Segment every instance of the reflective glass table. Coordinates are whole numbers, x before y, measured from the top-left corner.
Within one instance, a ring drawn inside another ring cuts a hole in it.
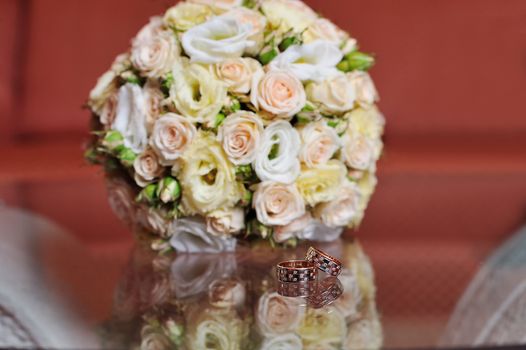
[[[92,248],[79,242],[59,226],[29,212],[0,207],[0,347],[71,349],[275,349],[375,349],[382,345],[387,348],[454,348],[485,347],[501,348],[526,346],[526,231],[517,233],[503,245],[468,257],[460,251],[437,245],[408,247],[402,244],[371,245],[349,238],[331,243],[315,245],[343,261],[344,270],[337,280],[321,276],[317,284],[303,289],[277,283],[273,266],[279,261],[303,257],[309,244],[286,250],[260,245],[242,247],[234,254],[167,254],[159,256],[149,251],[143,242],[131,241]]]

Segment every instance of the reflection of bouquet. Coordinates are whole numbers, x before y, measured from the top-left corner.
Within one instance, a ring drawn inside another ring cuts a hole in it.
[[[93,147],[86,153],[91,160],[105,164],[108,174],[126,178],[133,196],[143,208],[141,223],[147,223],[146,228],[164,238],[173,237],[172,245],[181,251],[188,248],[186,235],[190,226],[196,228],[198,239],[211,242],[214,250],[234,250],[235,236],[269,238],[278,243],[293,242],[297,239],[332,240],[340,234],[315,236],[313,232],[322,226],[336,229],[359,224],[376,183],[375,164],[382,150],[383,117],[375,106],[378,95],[367,71],[373,64],[372,57],[357,50],[356,40],[298,0],[227,1],[189,0],[170,8],[163,17],[155,17],[133,38],[131,51],[117,57],[110,70],[101,77],[90,95],[89,105],[95,117]]]
[[[338,241],[326,247],[341,256],[344,269],[340,277],[343,293],[333,304],[319,308],[312,308],[306,304],[305,299],[280,296],[276,291],[276,283],[272,267],[278,261],[301,256],[304,248],[293,251],[277,251],[266,248],[250,251],[241,249],[235,254],[205,255],[201,254],[179,255],[175,257],[157,256],[141,251],[137,251],[116,295],[114,316],[111,322],[113,341],[108,340],[107,347],[117,347],[149,349],[240,349],[282,350],[311,349],[370,349],[381,348],[382,334],[375,304],[375,290],[370,263],[357,243],[343,245]]]

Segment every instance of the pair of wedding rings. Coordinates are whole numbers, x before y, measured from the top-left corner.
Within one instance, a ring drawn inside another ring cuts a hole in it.
[[[314,281],[317,279],[318,269],[334,277],[338,276],[341,271],[342,265],[340,261],[319,249],[311,247],[308,250],[304,260],[290,260],[279,263],[276,270],[278,281],[282,283],[304,283]]]

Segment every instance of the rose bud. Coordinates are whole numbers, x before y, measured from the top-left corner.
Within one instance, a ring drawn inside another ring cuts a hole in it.
[[[147,186],[139,193],[136,200],[139,202],[142,202],[150,204],[153,204],[157,199],[157,191],[158,185],[156,184],[151,184]]]
[[[102,142],[102,145],[108,149],[108,150],[113,151],[117,150],[122,147],[124,138],[120,132],[112,130],[109,130],[105,135]]]
[[[172,202],[176,200],[180,197],[181,193],[181,187],[179,183],[175,178],[171,177],[165,177],[159,182],[156,193],[158,198],[164,203]]]
[[[128,167],[132,167],[137,156],[131,149],[123,147],[118,153],[118,158],[124,166]]]

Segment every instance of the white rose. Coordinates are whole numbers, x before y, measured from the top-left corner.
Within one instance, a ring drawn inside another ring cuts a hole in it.
[[[307,168],[303,167],[300,175],[296,181],[297,188],[306,202],[311,206],[314,206],[319,203],[331,201],[338,197],[338,194],[341,189],[341,185],[346,181],[346,176],[347,170],[343,163],[337,160],[331,160],[324,164],[320,164],[311,168]]]
[[[340,188],[338,197],[332,201],[319,204],[314,211],[314,216],[321,220],[326,226],[336,228],[346,226],[352,223],[359,211],[360,196],[360,191],[357,185],[348,181],[345,185]]]
[[[306,103],[306,97],[305,90],[302,84],[295,75],[288,71],[282,70],[271,70],[266,73],[258,72],[254,76],[250,99],[252,104],[259,110],[260,109],[270,113],[278,118],[285,119],[290,119],[302,109]]]
[[[259,350],[303,350],[302,340],[296,334],[292,333],[286,334],[273,336],[264,340]]]
[[[236,273],[237,267],[235,254],[176,254],[175,258],[171,266],[170,276],[172,280],[173,289],[177,298],[182,299],[188,298],[208,291],[210,285],[220,276],[231,277]],[[200,251],[199,247],[204,243],[196,244],[191,240],[196,239],[192,234],[188,233],[186,237],[179,237],[177,245],[181,245],[185,247],[192,246],[198,248],[193,250]],[[193,223],[189,225],[202,225]],[[198,222],[200,222],[197,218],[193,218]],[[201,239],[197,236],[197,241]]]
[[[183,34],[181,41],[186,54],[195,62],[210,64],[220,62],[225,59],[230,58],[241,57],[245,50],[255,45],[249,38],[252,33],[252,27],[250,24],[242,23],[232,18],[219,16],[192,28]]]
[[[251,88],[252,83],[252,79],[255,73],[263,70],[260,64],[257,60],[250,58],[230,58],[211,66],[212,71],[219,80],[225,84],[230,92],[242,94],[248,94]]]
[[[292,0],[264,0],[261,4],[261,9],[268,19],[271,24],[274,28],[284,32],[288,31],[291,29],[297,32],[301,32],[306,29],[309,25],[315,21],[318,16],[313,10],[302,1]]]
[[[202,218],[198,217],[187,217],[185,218],[174,220],[169,229],[172,236],[170,240],[170,244],[177,252],[186,253],[212,253],[231,252],[235,251],[236,242],[236,238],[219,237],[213,236],[207,233],[206,224]]]
[[[288,185],[271,182],[261,182],[258,185],[253,197],[253,206],[256,211],[258,220],[265,225],[272,226],[277,225],[282,226],[287,225],[305,214],[305,204],[295,185]]]
[[[189,0],[189,2],[194,3],[202,4],[210,6],[217,12],[223,12],[230,9],[237,7],[242,6],[243,2],[243,0]]]
[[[370,76],[367,72],[359,71],[353,71],[355,72],[348,73],[347,76],[354,88],[356,95],[356,100],[362,107],[366,108],[372,105],[379,99],[377,91],[373,81]]]
[[[221,278],[211,283],[208,290],[208,299],[210,304],[219,308],[239,308],[244,306],[246,298],[246,289],[242,282],[233,278]]]
[[[88,105],[91,107],[92,111],[99,115],[102,113],[102,110],[107,100],[114,94],[117,89],[117,79],[116,81],[117,74],[113,70],[109,70],[102,75],[98,78],[96,86],[92,89],[89,96]]]
[[[338,46],[346,39],[348,35],[329,20],[324,18],[318,18],[304,31],[302,35],[304,43],[309,43],[313,42],[317,40],[322,40],[327,41],[333,43]]]
[[[144,187],[151,183],[160,176],[161,176],[164,171],[164,167],[160,164],[159,159],[156,153],[151,149],[146,149],[144,152],[136,157],[133,165],[134,167],[135,175],[134,177],[136,182],[139,186]]]
[[[343,44],[342,49],[342,53],[345,55],[357,50],[357,40],[353,38],[348,38]]]
[[[298,157],[301,144],[300,138],[298,133],[288,121],[277,121],[270,124],[264,131],[261,146],[257,153],[254,165],[255,172],[261,181],[272,181],[289,184],[295,181],[300,172],[300,163]]]
[[[185,31],[208,20],[213,15],[210,7],[202,4],[187,2],[181,2],[166,11],[163,20],[166,25],[180,31]]]
[[[225,85],[219,81],[211,74],[207,68],[197,64],[188,64],[187,60],[182,60],[174,66],[173,72],[174,82],[171,87],[170,92],[170,98],[173,102],[178,112],[185,116],[194,123],[204,123],[210,126],[214,123],[217,115],[221,110],[227,99],[227,90]]]
[[[292,238],[296,237],[303,232],[306,228],[310,226],[313,220],[312,216],[310,212],[306,212],[304,215],[294,220],[287,225],[281,226],[275,226],[273,233],[273,238],[275,242],[281,243],[286,241]]]
[[[231,10],[224,14],[223,16],[233,18],[243,24],[250,24],[252,28],[251,33],[248,39],[254,42],[256,44],[249,48],[247,48],[245,52],[250,55],[253,56],[257,55],[263,47],[264,43],[264,38],[265,30],[267,23],[267,19],[260,12],[243,7],[239,7]]]
[[[306,240],[318,242],[330,242],[334,241],[340,237],[343,231],[343,228],[332,228],[327,226],[318,220],[312,220],[309,225],[302,230],[295,233],[296,237],[302,240]]]
[[[154,126],[150,142],[152,147],[157,153],[161,159],[161,163],[165,165],[173,164],[181,157],[193,140],[197,131],[194,125],[185,118],[174,113],[167,113],[157,120]]]
[[[302,45],[293,45],[288,48],[282,53],[277,56],[269,65],[271,69],[289,70],[302,81],[319,81],[336,76],[340,73],[336,66],[343,59],[343,54],[340,50],[337,45],[328,41],[318,40],[311,43]]]
[[[147,77],[158,77],[170,71],[174,63],[180,55],[180,50],[179,45],[175,36],[171,31],[166,30],[162,30],[162,19],[155,16],[139,33],[132,43],[131,58],[133,65]]]
[[[180,173],[179,178],[182,188],[182,203],[185,214],[198,214],[205,215],[215,210],[232,207],[234,207],[241,198],[244,191],[243,185],[237,181],[234,166],[228,159],[220,144],[209,134],[201,132],[194,140],[190,146],[183,155],[184,165]]]
[[[306,88],[307,95],[309,100],[319,105],[320,111],[329,114],[340,114],[348,111],[352,109],[356,100],[356,93],[355,88],[351,81],[342,73],[332,78],[323,81],[319,83],[311,83]]]
[[[124,139],[124,145],[136,153],[140,153],[145,150],[148,142],[146,119],[146,101],[141,87],[135,84],[128,83],[119,88],[118,101],[115,119],[112,125],[112,129],[120,132]]]
[[[159,84],[156,81],[149,79],[143,88],[146,106],[146,122],[150,133],[156,121],[159,117],[162,111],[162,103],[165,98],[163,93],[160,88]]]
[[[244,165],[252,163],[255,159],[257,152],[258,154],[264,127],[261,118],[252,112],[240,111],[230,115],[225,119],[218,132],[218,139],[221,143],[225,152],[232,163],[236,165]]]
[[[206,218],[207,228],[207,232],[215,236],[230,236],[234,234],[239,233],[245,226],[245,216],[243,208],[236,207],[228,210],[218,210],[211,212]]]
[[[340,146],[340,140],[334,128],[328,126],[325,120],[321,120],[319,121],[308,124],[300,130],[300,136],[302,141],[302,145],[300,153],[300,160],[305,163],[309,168],[319,164],[323,164],[329,161]]]
[[[373,349],[380,349],[383,343],[382,326],[376,313],[374,316],[361,319],[351,323],[349,327],[345,342],[345,348],[350,350]]]

